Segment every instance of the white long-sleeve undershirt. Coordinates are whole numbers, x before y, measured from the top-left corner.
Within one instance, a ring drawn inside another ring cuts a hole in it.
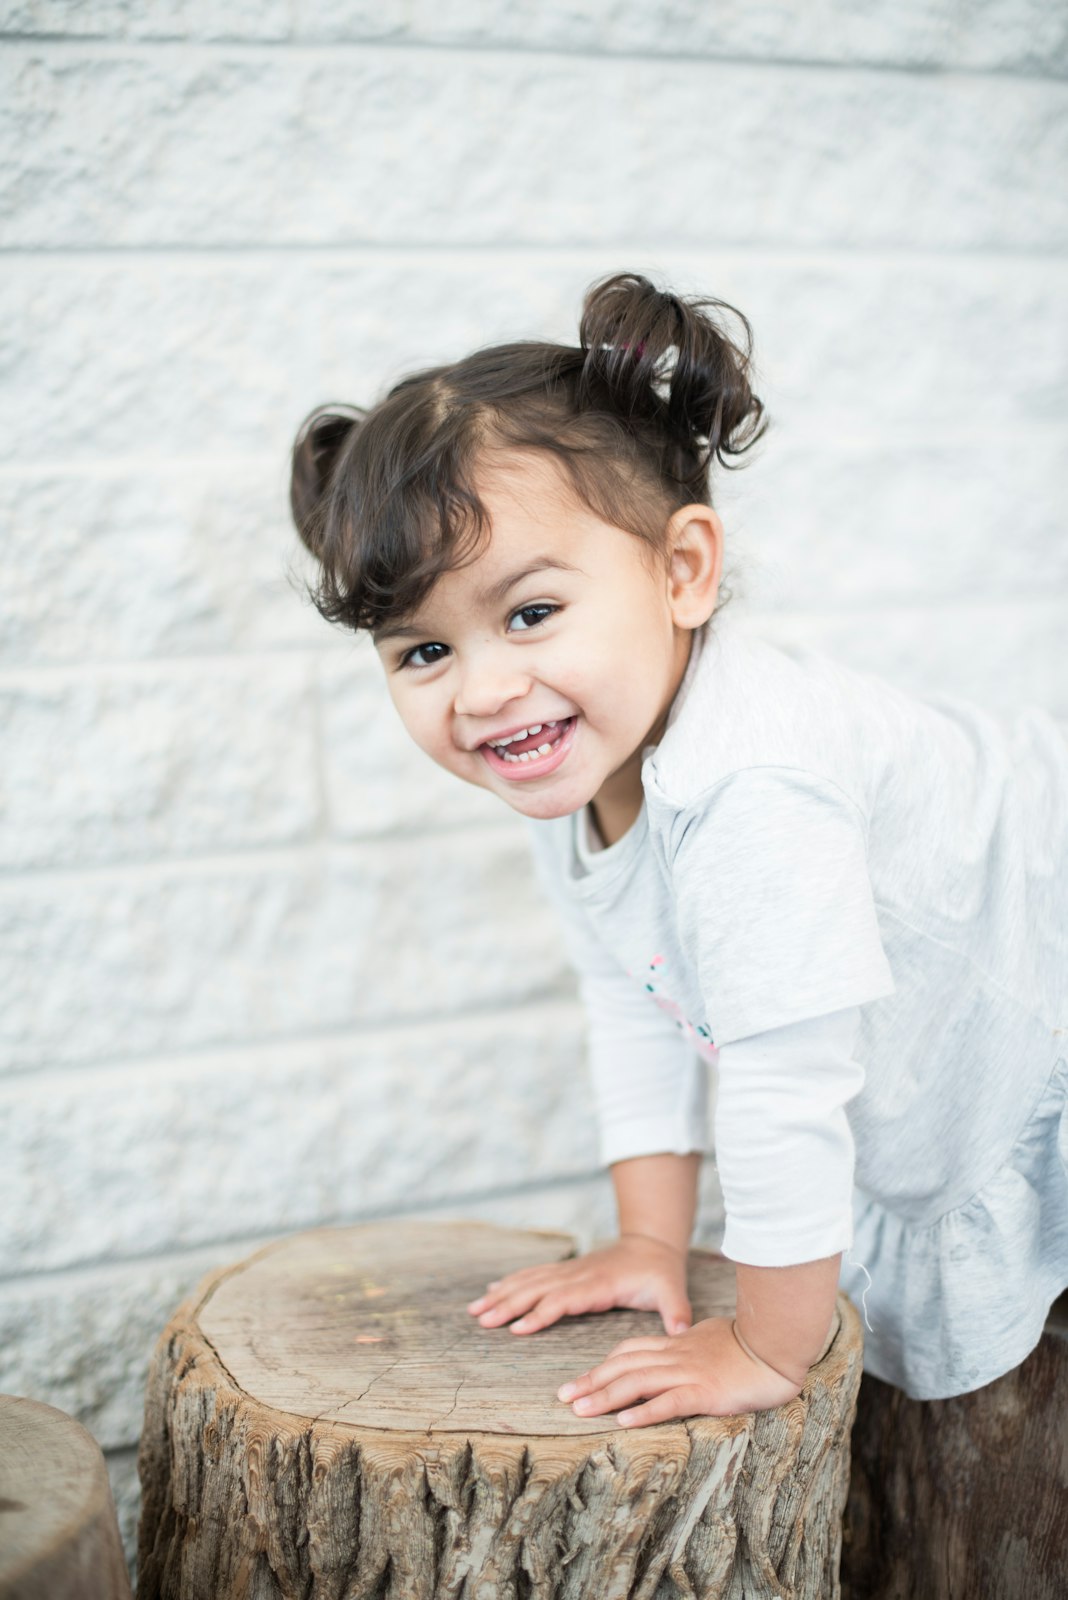
[[[821,1258],[848,1248],[852,1239],[853,1142],[844,1107],[863,1085],[863,1070],[853,1058],[860,1008],[852,1007],[728,1043],[717,1052],[715,1148],[726,1213],[723,1254],[750,1265],[784,1266]],[[604,1161],[609,1164],[647,1154],[706,1150],[708,1143],[707,1062],[645,995],[614,978],[586,976],[581,987],[590,1020],[590,1059]]]

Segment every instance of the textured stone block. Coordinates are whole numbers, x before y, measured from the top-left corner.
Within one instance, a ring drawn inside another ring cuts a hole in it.
[[[330,832],[348,838],[426,827],[507,822],[513,815],[502,801],[447,774],[419,751],[403,728],[386,690],[383,672],[368,643],[320,664],[322,687],[322,729]]]
[[[4,11],[4,30],[13,34],[40,34],[71,38],[143,38],[172,43],[195,39],[232,39],[281,40],[291,32],[290,6],[283,0],[227,0],[221,5],[210,0],[72,0],[7,0]]]
[[[263,538],[272,558],[294,538],[285,506],[289,451],[298,425],[312,406],[334,397],[373,400],[387,377],[461,355],[482,342],[527,335],[553,321],[575,335],[580,290],[596,268],[569,266],[553,273],[533,260],[518,265],[431,258],[425,261],[372,256],[328,263],[284,256],[268,259],[131,261],[17,262],[0,282],[0,310],[21,333],[6,354],[9,380],[0,392],[0,417],[11,456],[22,463],[90,464],[111,456],[164,499],[176,469],[173,457],[196,456],[183,469],[194,484],[208,456],[209,496],[194,500],[196,554],[217,530],[225,538],[227,501],[214,502],[214,481],[233,455],[247,452],[261,462],[272,505]],[[258,493],[230,505],[248,530],[265,502]]]
[[[739,306],[753,322],[757,341],[758,387],[770,404],[771,418],[838,447],[859,435],[868,440],[890,428],[894,442],[928,446],[940,440],[981,442],[993,455],[1007,432],[1033,422],[1064,426],[1064,402],[1068,394],[1068,313],[1063,307],[1066,276],[1062,263],[935,260],[910,262],[822,260],[790,263],[728,257],[720,265],[711,260],[697,277],[689,263],[680,276],[686,286],[715,293]]]
[[[966,78],[619,57],[541,56],[364,48],[345,52],[215,49],[195,52],[16,45],[2,62],[0,202],[8,212],[8,245],[283,244],[558,244],[567,239],[614,245],[621,237],[659,252],[665,240],[722,248],[723,243],[863,247],[1056,249],[1068,242],[1068,199],[1062,180],[1068,143],[1068,96],[1060,83]]]
[[[1048,73],[1062,77],[1068,74],[1068,13],[1063,6],[1051,5],[1045,0],[973,0],[968,6],[955,8],[950,60],[957,66],[978,70],[1002,69],[1020,72]]]
[[[0,680],[0,738],[7,753],[0,790],[0,868],[18,868],[137,860],[311,840],[320,825],[313,704],[307,661],[284,657],[214,661],[210,666],[40,674]]]
[[[0,1084],[7,1154],[0,1182],[0,1256],[8,1271],[54,1269],[87,1261],[203,1245],[217,1236],[224,1216],[226,1234],[271,1234],[331,1219],[377,1213],[590,1171],[596,1164],[596,1147],[584,1070],[582,1021],[577,1006],[522,1007],[332,1041],[91,1070],[37,1083],[31,1073]]]
[[[910,608],[873,608],[821,613],[754,612],[745,615],[745,625],[775,642],[813,648],[860,670],[877,673],[903,689],[921,694],[938,692],[961,695],[997,712],[1008,713],[1028,705],[1037,705],[1061,718],[1068,714],[1068,659],[1062,646],[1068,609],[1064,598],[1045,601]]]
[[[302,597],[301,580],[304,572],[285,494],[286,459],[281,446],[275,455],[251,462],[238,457],[183,464],[156,459],[102,469],[88,463],[83,471],[29,471],[0,476],[0,659],[3,663],[95,661],[143,655],[328,646],[329,631]],[[147,364],[148,387],[162,391],[167,380]],[[99,371],[107,369],[108,356],[101,350]]]
[[[282,494],[292,435],[305,412],[330,396],[369,404],[390,378],[507,338],[545,336],[575,342],[582,291],[610,266],[638,265],[591,251],[534,258],[359,256],[346,263],[288,258],[160,265],[21,261],[10,266],[0,287],[0,313],[21,335],[10,347],[8,382],[0,394],[0,425],[12,455],[21,462],[90,462],[102,457],[142,458],[137,472],[164,497],[175,467],[155,475],[161,439],[172,457],[217,451],[224,422],[226,453],[248,451],[279,464],[272,480],[276,508],[263,538],[273,553],[288,541]],[[684,291],[719,294],[743,308],[754,324],[763,385],[775,419],[835,439],[892,427],[903,441],[929,441],[945,431],[990,443],[1010,428],[1063,419],[1068,405],[1068,299],[1064,266],[1055,261],[877,260],[827,256],[811,261],[676,249],[660,262],[664,277]],[[205,515],[190,541],[198,555],[174,557],[181,583],[219,522]],[[248,528],[263,502],[254,494],[234,512]]]
[[[215,1045],[264,1042],[301,1034],[458,1013],[470,1007],[510,1004],[561,990],[567,969],[554,919],[535,888],[520,826],[315,852],[226,858],[211,864],[8,881],[0,892],[0,1059],[15,1069],[45,1063],[121,1060]]]
[[[996,450],[983,440],[890,442],[877,438],[806,437],[800,418],[771,434],[760,460],[744,472],[718,478],[716,501],[725,523],[735,591],[759,606],[823,609],[1049,597],[1061,592],[1068,599],[1068,540],[1063,539],[1061,509],[1068,500],[1068,439],[1052,424],[1012,439]]]
[[[105,1449],[135,1444],[140,1432],[146,1374],[154,1342],[175,1307],[210,1267],[230,1259],[234,1247],[229,1243],[192,1256],[93,1271],[25,1279],[0,1285],[0,1390],[41,1400],[75,1416]]]

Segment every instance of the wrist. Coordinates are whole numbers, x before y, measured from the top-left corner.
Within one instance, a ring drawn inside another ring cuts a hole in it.
[[[676,1238],[668,1238],[646,1229],[621,1228],[618,1237],[620,1243],[632,1242],[656,1245],[669,1251],[684,1261],[688,1254],[687,1246],[679,1244]]]
[[[736,1336],[747,1351],[781,1376],[800,1383],[808,1371],[827,1351],[835,1327],[839,1256],[789,1267],[767,1268],[737,1264]]]
[[[647,1237],[667,1245],[684,1256],[688,1249],[695,1214],[697,1181],[702,1157],[694,1153],[683,1155],[660,1153],[615,1163],[611,1168],[620,1236],[636,1235]]]
[[[808,1370],[791,1370],[786,1363],[776,1365],[768,1361],[753,1349],[740,1330],[736,1318],[731,1323],[732,1332],[736,1341],[747,1357],[762,1369],[794,1385],[800,1390]]]

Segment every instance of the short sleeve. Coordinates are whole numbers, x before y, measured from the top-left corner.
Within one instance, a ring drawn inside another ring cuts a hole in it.
[[[855,803],[833,784],[795,769],[757,768],[731,775],[673,818],[667,862],[677,903],[679,938],[696,966],[710,1030],[717,1046],[892,994],[895,984],[881,941],[867,864],[865,822]]]

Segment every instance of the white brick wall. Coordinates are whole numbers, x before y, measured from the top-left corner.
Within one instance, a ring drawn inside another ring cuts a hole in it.
[[[736,300],[752,317],[774,429],[753,468],[721,486],[736,582],[755,627],[809,640],[915,685],[953,688],[996,704],[1038,699],[1068,719],[1068,545],[1061,525],[1068,492],[1068,12],[1043,0],[831,0],[795,7],[778,0],[552,0],[547,4],[244,0],[9,0],[0,6],[0,737],[0,1388],[43,1397],[85,1420],[108,1451],[128,1540],[136,1512],[135,1455],[144,1368],[156,1329],[205,1268],[288,1229],[403,1210],[605,1230],[611,1215],[582,1088],[580,1024],[552,925],[536,898],[515,820],[427,768],[398,734],[367,649],[331,635],[298,597],[302,570],[285,512],[286,451],[300,416],[322,398],[370,399],[395,374],[506,336],[571,335],[584,284],[606,270],[635,267]]]

